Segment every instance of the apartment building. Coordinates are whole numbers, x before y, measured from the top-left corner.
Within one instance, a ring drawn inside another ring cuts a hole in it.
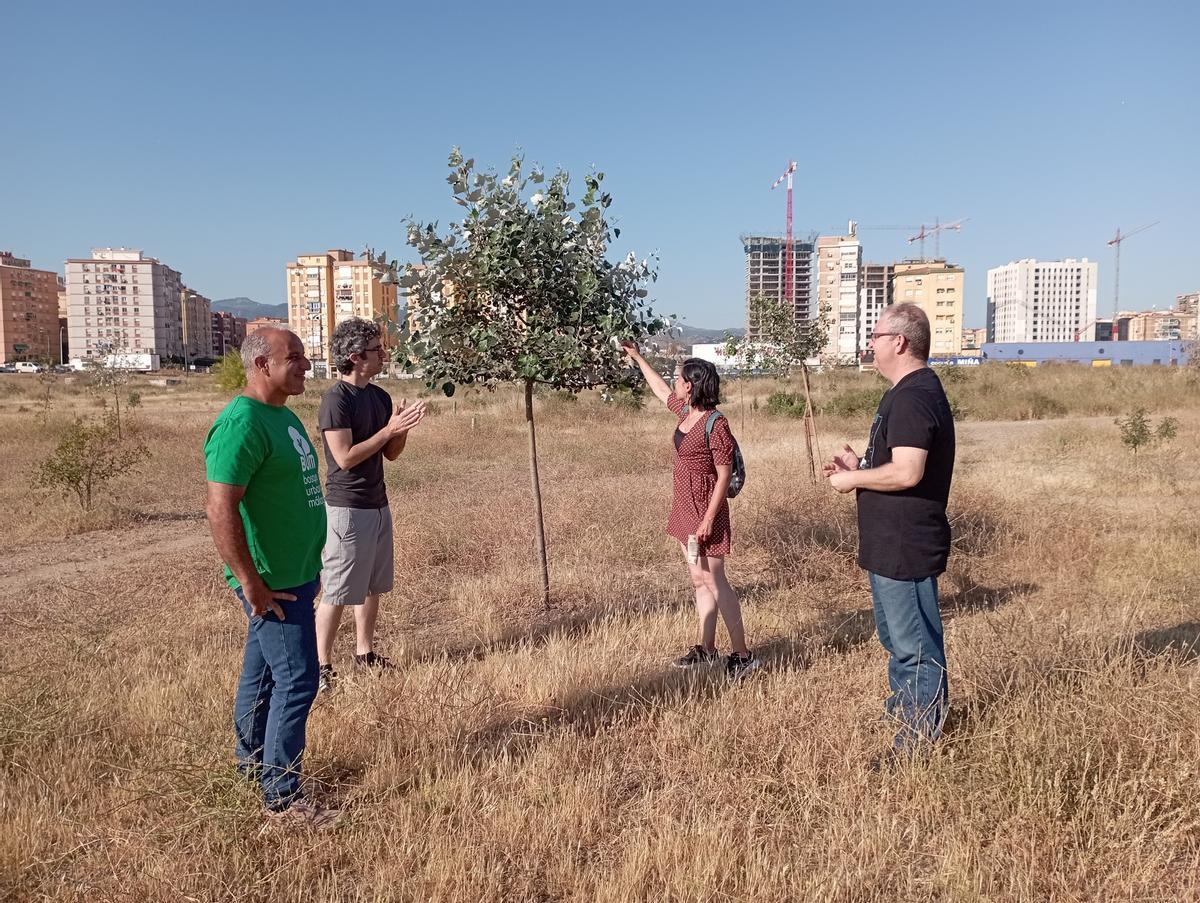
[[[892,288],[894,303],[914,303],[921,307],[928,317],[931,329],[931,357],[960,356],[962,348],[962,336],[965,274],[963,268],[949,264],[944,260],[908,260],[895,264]]]
[[[746,275],[745,292],[748,335],[757,337],[757,326],[750,314],[750,303],[754,298],[763,297],[779,300],[784,299],[786,254],[786,241],[778,236],[742,235],[741,239],[745,256]],[[813,296],[812,277],[814,246],[813,240],[793,239],[791,264],[792,278],[792,309],[796,322],[806,322],[816,317],[817,311]]]
[[[1197,314],[1194,310],[1181,310],[1140,312],[1129,317],[1120,337],[1124,340],[1133,341],[1195,341],[1197,337]]]
[[[1097,287],[1098,263],[1083,258],[1054,261],[1025,259],[987,270],[987,300],[989,316],[989,341],[996,342],[1075,341],[1097,317]]]
[[[162,359],[183,357],[182,312],[182,281],[180,273],[138,249],[116,248],[93,249],[91,258],[66,260],[69,342],[74,359],[101,357],[115,351],[158,354]]]
[[[58,295],[61,288],[61,279],[57,273],[33,268],[29,259],[20,258],[4,250],[0,255],[0,364],[29,360],[59,363],[61,336],[58,317]]]
[[[212,354],[214,358],[222,357],[228,352],[238,350],[247,334],[247,319],[225,311],[214,311],[211,315],[211,330]]]
[[[213,346],[211,300],[192,289],[184,287],[181,292],[182,327],[185,358],[189,363],[197,358],[211,358]]]
[[[246,335],[250,335],[259,329],[268,327],[273,328],[288,328],[288,322],[282,319],[273,317],[259,317],[247,321],[245,329]]]
[[[868,343],[877,323],[885,308],[893,303],[893,292],[894,264],[879,264],[867,262],[862,264],[858,326],[859,330],[858,343],[861,359],[868,350]]]
[[[387,271],[377,262],[365,259],[355,259],[353,252],[342,249],[333,249],[321,254],[298,256],[296,260],[287,264],[288,322],[304,344],[308,358],[325,366],[329,359],[329,345],[332,333],[337,324],[352,317],[374,320],[385,317],[394,321],[397,316],[397,287],[395,282],[382,279]]]
[[[987,342],[987,332],[986,328],[978,328],[964,327],[962,331],[962,344],[961,351],[963,356],[968,357],[978,357],[983,345]]]
[[[856,235],[856,224],[851,222],[845,236],[821,236],[817,242],[817,273],[818,307],[826,322],[826,343],[822,356],[828,361],[841,365],[854,365],[859,362],[861,350],[866,347],[860,340],[862,334],[860,310],[863,277],[862,246]]]

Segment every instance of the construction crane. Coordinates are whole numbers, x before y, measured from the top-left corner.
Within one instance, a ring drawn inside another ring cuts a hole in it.
[[[925,261],[925,239],[933,236],[935,240],[935,258],[940,259],[940,234],[945,231],[960,231],[967,218],[963,218],[950,223],[942,224],[936,219],[932,228],[923,224],[917,234],[910,237],[906,240],[910,245],[918,241],[920,242],[920,259]]]
[[[782,295],[785,302],[794,311],[793,268],[793,175],[797,167],[796,161],[789,161],[788,165],[784,172],[771,186],[772,191],[786,180],[787,200],[783,287]]]
[[[1119,226],[1114,238],[1108,241],[1108,245],[1114,247],[1115,255],[1114,300],[1112,326],[1112,341],[1119,341],[1117,324],[1119,311],[1119,290],[1120,256],[1121,245],[1124,240],[1148,229],[1160,222],[1156,221],[1142,226],[1122,235]]]

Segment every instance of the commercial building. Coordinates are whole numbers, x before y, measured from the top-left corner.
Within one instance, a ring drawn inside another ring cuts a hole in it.
[[[19,258],[4,250],[0,255],[0,363],[31,361],[60,362],[61,335],[58,314],[58,296],[61,289],[61,279],[57,273],[33,268],[29,259]]]
[[[74,360],[100,357],[116,352],[159,355],[162,359],[183,357],[181,293],[183,289],[180,273],[137,249],[117,248],[93,249],[91,258],[66,260],[69,342]]]
[[[892,290],[894,303],[913,303],[921,307],[929,319],[931,330],[931,357],[957,357],[961,354],[964,298],[964,269],[941,260],[908,260],[895,264]]]
[[[211,300],[192,289],[184,287],[181,294],[181,303],[182,325],[185,359],[189,364],[197,358],[211,359],[213,346]]]
[[[988,337],[994,342],[1050,342],[1073,341],[1096,319],[1098,263],[1083,258],[1054,261],[1023,259],[987,271]]]
[[[751,314],[751,302],[758,297],[783,300],[785,295],[786,240],[778,236],[742,235],[741,239],[745,256],[746,275],[745,292],[748,334],[753,338],[759,338],[758,325]],[[792,288],[791,301],[793,315],[797,323],[810,321],[816,317],[817,310],[813,297],[812,274],[814,248],[813,239],[793,239],[791,260]]]
[[[342,249],[332,249],[323,254],[301,255],[287,265],[288,323],[304,344],[308,358],[325,367],[329,358],[329,344],[333,330],[339,322],[354,317],[376,320],[382,317],[395,320],[397,316],[397,287],[394,281],[384,279],[388,269],[374,260],[355,259],[353,252]]]
[[[247,319],[225,311],[214,311],[211,315],[212,354],[214,358],[222,357],[228,352],[238,350],[247,334]]]
[[[859,362],[860,352],[866,345],[861,343],[860,308],[863,273],[861,244],[856,235],[856,223],[850,222],[846,236],[821,236],[817,242],[817,267],[818,307],[826,322],[826,341],[823,357],[833,365],[854,365]]]
[[[985,343],[982,350],[982,359],[986,362],[1003,362],[1034,366],[1047,363],[1064,364],[1078,364],[1097,367],[1155,365],[1181,365],[1187,362],[1187,343],[1180,341],[1125,341],[1109,342],[1074,341],[1058,343],[1037,342],[1019,343]]]

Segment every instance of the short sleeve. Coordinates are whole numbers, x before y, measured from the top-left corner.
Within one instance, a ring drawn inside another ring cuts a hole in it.
[[[718,466],[731,466],[733,462],[735,442],[731,432],[728,419],[723,415],[715,419],[709,439],[710,446],[714,464]]]
[[[205,444],[206,476],[208,481],[246,487],[270,452],[269,446],[261,432],[253,423],[239,418],[226,418],[213,425]]]
[[[687,404],[672,392],[669,396],[666,402],[666,406],[676,415],[679,420],[683,419],[685,415],[684,410]]]
[[[322,396],[318,414],[318,426],[321,431],[329,430],[352,429],[353,424],[354,406],[353,400],[348,392],[341,391],[339,387],[333,387]]]
[[[887,424],[887,448],[907,447],[931,450],[938,424],[937,415],[920,392],[906,391],[897,395],[889,412]]]

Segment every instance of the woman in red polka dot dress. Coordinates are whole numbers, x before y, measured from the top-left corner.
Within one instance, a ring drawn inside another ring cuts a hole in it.
[[[731,548],[731,532],[727,492],[732,474],[734,443],[727,418],[718,415],[708,437],[705,426],[719,399],[719,376],[713,363],[690,357],[676,368],[674,391],[631,343],[622,343],[626,353],[638,364],[651,390],[678,417],[673,439],[675,454],[672,504],[666,532],[679,542],[686,561],[689,538],[694,535],[699,543],[699,558],[695,564],[687,563],[695,593],[700,642],[674,663],[684,669],[717,662],[716,626],[719,613],[729,633],[732,649],[725,666],[730,677],[741,677],[759,664],[747,647],[739,602],[726,577],[723,560]]]

